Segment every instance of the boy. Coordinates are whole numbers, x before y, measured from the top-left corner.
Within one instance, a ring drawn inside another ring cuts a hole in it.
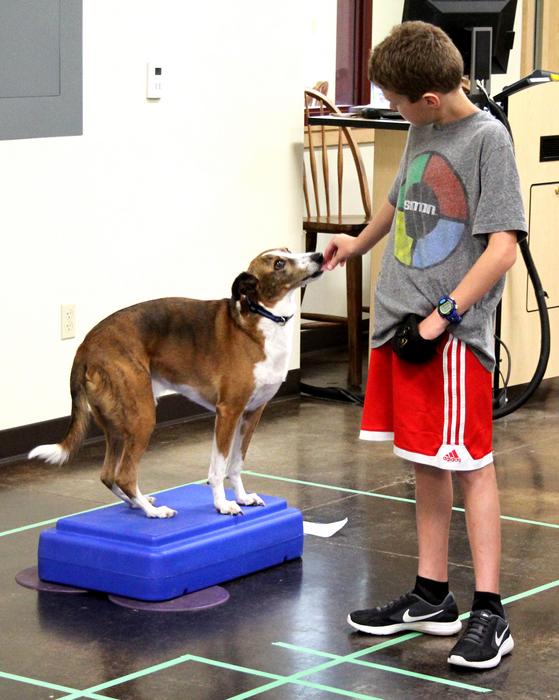
[[[369,62],[369,76],[410,125],[405,151],[388,198],[358,237],[335,235],[325,249],[325,267],[331,270],[353,255],[364,254],[390,232],[375,295],[375,323],[361,437],[369,441],[394,439],[394,453],[413,462],[416,479],[416,518],[419,554],[417,580],[413,591],[385,605],[348,614],[348,623],[356,629],[378,636],[411,629],[437,635],[455,635],[461,628],[456,602],[448,586],[448,538],[453,498],[452,474],[454,470],[463,491],[468,536],[475,570],[475,593],[467,627],[447,658],[450,664],[482,669],[495,667],[514,645],[499,594],[500,543],[500,512],[495,470],[492,460],[492,402],[491,371],[494,365],[493,313],[502,294],[505,273],[515,262],[517,242],[527,231],[510,137],[503,125],[471,103],[461,88],[464,61],[445,32],[424,22],[407,22],[394,28],[388,37],[375,48]]]

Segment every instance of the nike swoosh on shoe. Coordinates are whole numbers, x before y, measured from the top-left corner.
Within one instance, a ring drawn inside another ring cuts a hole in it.
[[[500,647],[503,640],[504,636],[509,628],[508,624],[503,631],[501,635],[497,635],[497,633],[495,630],[495,636],[494,640],[496,644],[497,648],[499,648]]]
[[[417,616],[413,616],[409,614],[409,608],[403,613],[403,622],[414,622],[428,619],[433,617],[439,614],[445,610],[442,609],[437,611],[426,615]]]

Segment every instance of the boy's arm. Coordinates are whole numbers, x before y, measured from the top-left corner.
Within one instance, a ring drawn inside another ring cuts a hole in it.
[[[331,238],[324,251],[324,267],[329,270],[333,270],[338,264],[343,267],[348,259],[355,255],[362,255],[367,252],[387,234],[390,230],[395,211],[395,207],[387,199],[374,216],[357,237],[353,237],[345,234],[338,234]]]
[[[489,234],[488,244],[485,250],[455,289],[448,293],[456,302],[458,313],[462,315],[485,295],[513,265],[516,259],[517,243],[517,235],[515,231],[503,231]],[[426,339],[433,339],[439,336],[449,325],[447,321],[441,317],[436,309],[419,324],[420,335]]]

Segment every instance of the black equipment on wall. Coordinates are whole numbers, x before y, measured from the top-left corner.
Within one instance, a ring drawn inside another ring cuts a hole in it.
[[[472,92],[477,91],[477,81],[482,80],[488,85],[492,74],[507,73],[509,55],[514,41],[514,24],[517,0],[405,0],[402,21],[419,20],[433,24],[443,29],[450,37],[460,52],[464,61],[465,73],[470,78]]]
[[[508,402],[506,380],[502,389],[499,389],[500,369],[500,339],[501,303],[497,309],[496,326],[496,363],[494,379],[494,398],[493,415],[495,419],[503,417],[512,413],[523,405],[534,393],[543,379],[549,359],[551,343],[549,315],[546,300],[547,294],[544,290],[533,259],[530,252],[528,241],[524,239],[519,245],[536,298],[540,323],[540,351],[538,361],[532,378],[512,400]],[[507,116],[509,96],[520,90],[536,85],[556,77],[552,72],[538,70],[510,85],[492,99],[482,90],[481,99],[485,104],[478,105],[486,108],[504,124],[513,140],[512,132]]]

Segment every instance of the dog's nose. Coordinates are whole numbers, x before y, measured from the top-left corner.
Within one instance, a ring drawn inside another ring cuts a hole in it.
[[[316,252],[311,255],[311,260],[319,264],[323,264],[324,259],[323,254],[319,252]]]

